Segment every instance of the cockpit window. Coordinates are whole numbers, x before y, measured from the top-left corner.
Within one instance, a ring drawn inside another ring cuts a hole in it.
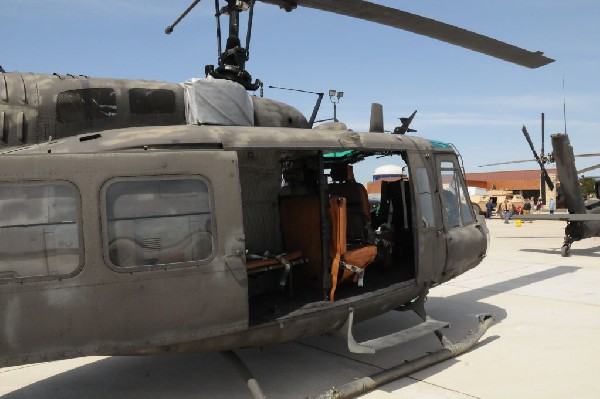
[[[0,184],[0,279],[8,279],[38,276],[63,276],[74,272],[81,266],[79,235],[79,214],[78,210],[79,196],[76,188],[72,184],[64,182],[38,183]]]
[[[432,195],[431,188],[429,181],[429,177],[426,168],[415,168],[415,175],[418,185],[418,189],[419,199],[421,207],[423,227],[431,227],[435,226],[435,220],[434,215]]]
[[[207,259],[213,251],[212,224],[212,216],[208,185],[203,180],[196,178],[153,178],[140,180],[122,180],[109,183],[106,189],[106,213],[109,257],[112,264],[118,267],[126,268],[144,266],[166,265]]]
[[[164,89],[156,89],[134,88],[129,90],[129,100],[130,110],[132,114],[171,114],[175,112],[175,94],[172,90]]]
[[[460,171],[454,162],[447,162],[445,161],[440,164],[442,183],[442,201],[444,205],[444,211],[447,227],[450,229],[472,223],[474,219],[469,201],[464,188],[464,183]]]
[[[116,91],[111,88],[89,88],[87,89],[81,89],[65,91],[58,94],[56,104],[57,123],[83,123],[95,120],[99,120],[113,118],[117,115]]]

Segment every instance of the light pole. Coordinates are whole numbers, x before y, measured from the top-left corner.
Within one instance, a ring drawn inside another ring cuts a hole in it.
[[[338,122],[337,117],[337,113],[336,109],[337,103],[339,103],[344,94],[342,91],[336,92],[336,90],[329,90],[329,96],[330,100],[333,104],[334,108],[334,122]]]

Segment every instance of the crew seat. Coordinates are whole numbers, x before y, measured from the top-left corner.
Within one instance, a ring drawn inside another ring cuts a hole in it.
[[[363,185],[355,181],[352,166],[344,164],[336,164],[331,167],[331,178],[333,182],[329,186],[329,204],[328,213],[332,230],[332,236],[330,248],[330,255],[333,259],[331,268],[332,280],[332,288],[330,292],[330,300],[334,300],[336,288],[338,284],[351,279],[359,285],[363,285],[365,268],[374,261],[377,254],[377,247],[374,243],[374,233],[371,226],[371,216],[369,211],[368,196],[366,189]]]
[[[369,244],[349,247],[346,240],[347,224],[347,202],[345,198],[340,196],[331,196],[329,200],[329,206],[328,211],[331,224],[332,235],[330,249],[330,256],[333,260],[331,265],[332,287],[330,293],[330,300],[334,301],[337,285],[352,278],[359,286],[363,285],[364,272],[366,267],[374,261],[377,254],[377,246]]]
[[[362,246],[368,244],[374,244],[374,233],[371,224],[371,217],[368,200],[368,194],[366,188],[361,184],[355,181],[352,165],[341,164],[337,164],[331,167],[331,178],[333,182],[329,186],[329,196],[345,197],[346,201],[346,218],[347,222],[346,235],[347,244],[351,246]]]

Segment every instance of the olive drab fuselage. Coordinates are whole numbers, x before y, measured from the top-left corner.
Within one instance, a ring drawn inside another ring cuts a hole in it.
[[[485,223],[474,214],[455,149],[449,145],[413,136],[355,132],[345,129],[309,129],[305,117],[292,106],[253,96],[254,126],[185,125],[185,109],[181,85],[156,82],[12,73],[0,74],[0,313],[0,365],[5,366],[87,355],[149,354],[220,350],[282,342],[339,329],[347,320],[350,306],[357,321],[365,320],[408,303],[430,288],[477,266],[486,255],[488,237]],[[380,210],[365,209],[361,200],[364,187],[354,181],[349,170],[369,156],[384,156],[407,167],[409,179],[387,185]],[[376,253],[372,260],[359,260],[351,254]],[[338,223],[331,219],[332,208],[338,209]]]

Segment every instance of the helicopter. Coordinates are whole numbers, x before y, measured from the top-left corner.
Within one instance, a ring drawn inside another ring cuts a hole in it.
[[[529,162],[534,161],[538,163],[541,173],[541,187],[549,186],[550,190],[554,190],[554,185],[545,167],[546,164],[555,163],[560,187],[556,188],[561,198],[557,198],[557,202],[563,202],[569,213],[565,214],[541,214],[519,215],[519,219],[528,220],[545,220],[566,221],[565,235],[561,250],[561,256],[566,257],[570,256],[571,245],[575,242],[583,239],[600,236],[600,182],[595,181],[595,192],[596,200],[585,201],[579,182],[578,176],[589,171],[599,168],[600,164],[577,170],[575,163],[575,157],[598,157],[600,154],[596,153],[575,154],[567,133],[558,133],[551,135],[552,153],[544,154],[544,114],[542,114],[542,145],[541,156],[537,152],[525,125],[521,130],[535,158],[527,160],[512,161],[483,165],[481,166],[493,166],[507,164]],[[542,190],[542,198],[545,198],[545,190]]]
[[[525,215],[518,217],[527,220],[553,220],[566,221],[565,235],[561,250],[561,256],[565,257],[570,256],[571,245],[575,242],[583,239],[600,236],[600,201],[596,201],[586,204],[584,200],[578,178],[578,174],[584,172],[576,170],[574,152],[569,140],[569,136],[565,133],[551,134],[553,153],[548,158],[549,162],[555,162],[558,176],[561,184],[564,201],[569,213],[565,215],[560,214],[538,215]],[[600,182],[595,182],[595,197],[600,200]],[[600,166],[596,165],[591,167],[585,168],[584,173]],[[545,171],[544,162],[540,161],[543,176]],[[583,156],[598,156],[598,154],[583,154]]]
[[[4,367],[90,355],[151,355],[208,351],[226,351],[295,340],[304,337],[339,331],[351,352],[370,354],[434,332],[444,348],[402,368],[406,374],[461,353],[474,345],[493,321],[490,315],[479,316],[479,329],[462,343],[451,343],[440,331],[450,323],[431,318],[424,309],[428,290],[474,268],[485,258],[490,236],[483,217],[476,216],[470,203],[459,153],[451,144],[410,135],[405,120],[395,133],[384,133],[382,116],[373,115],[369,132],[354,132],[338,121],[312,128],[316,111],[309,120],[293,106],[247,93],[263,87],[245,68],[255,2],[227,0],[222,8],[215,0],[219,64],[205,67],[206,77],[181,84],[72,75],[0,72],[0,310],[4,316],[4,327],[0,331],[0,364]],[[266,0],[288,11],[302,6],[354,17],[418,33],[530,68],[540,67],[554,61],[539,52],[532,52],[444,23],[366,1],[306,0]],[[365,187],[354,179],[353,166],[370,157],[385,157],[406,168],[409,178],[382,187],[382,212],[371,214]],[[393,310],[415,311],[424,322],[412,328],[364,342],[356,342],[352,333],[353,324]],[[239,37],[240,13],[249,12],[245,48]],[[230,18],[225,50],[221,48],[220,15]],[[247,379],[254,397],[263,397],[256,381],[251,376]],[[169,33],[198,4],[197,0],[165,32]],[[346,395],[356,395],[356,386]]]

